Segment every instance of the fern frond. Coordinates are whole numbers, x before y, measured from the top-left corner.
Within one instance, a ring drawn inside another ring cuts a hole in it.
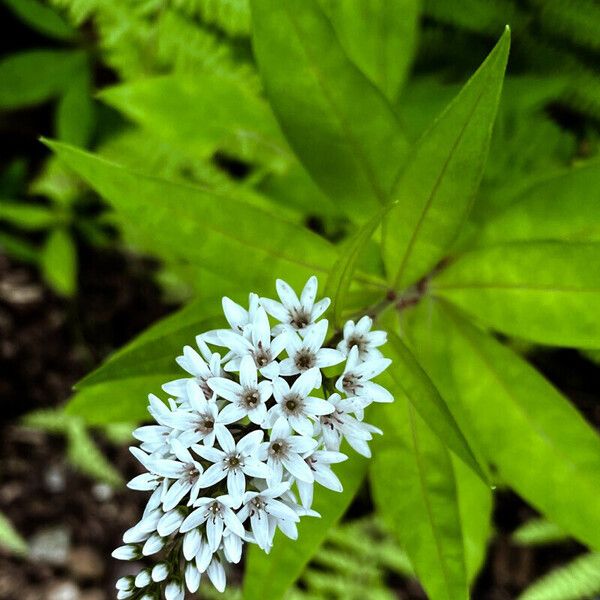
[[[163,66],[179,72],[193,72],[200,68],[207,69],[213,72],[235,78],[241,81],[246,85],[256,90],[260,89],[259,79],[255,68],[249,60],[243,60],[237,56],[231,43],[225,38],[197,24],[175,10],[167,9],[162,12],[158,20],[156,32],[157,55]]]
[[[520,595],[518,600],[581,600],[591,598],[600,593],[600,554],[595,553],[581,556],[565,566],[558,568],[536,581]]]
[[[240,36],[248,36],[250,32],[250,8],[248,0],[169,0],[169,3],[189,16],[197,17],[204,23],[214,27],[233,37]]]
[[[543,29],[552,35],[563,38],[578,45],[584,45],[591,49],[600,50],[600,5],[592,0],[533,0],[533,4],[539,9],[538,17]]]
[[[522,28],[527,21],[527,17],[519,8],[514,0],[496,0],[492,2],[487,0],[425,0],[423,8],[424,14],[444,24],[453,26],[482,35],[498,35],[506,24],[510,24],[513,30]]]

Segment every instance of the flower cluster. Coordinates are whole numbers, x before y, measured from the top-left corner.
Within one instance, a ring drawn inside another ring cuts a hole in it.
[[[130,450],[147,471],[128,482],[132,489],[152,492],[140,522],[124,533],[124,544],[112,553],[116,559],[133,560],[159,553],[159,562],[117,582],[118,599],[149,600],[163,596],[168,600],[184,600],[185,588],[196,593],[204,573],[219,591],[226,587],[225,563],[239,563],[244,542],[253,543],[269,553],[276,530],[295,540],[301,516],[320,516],[311,508],[315,483],[338,492],[343,488],[331,465],[348,459],[339,449],[343,439],[358,453],[370,457],[368,442],[379,429],[363,421],[364,409],[373,402],[392,402],[392,394],[372,380],[391,363],[377,349],[386,342],[385,331],[371,331],[372,321],[366,315],[356,323],[349,320],[336,347],[325,347],[329,321],[321,318],[329,306],[328,297],[316,302],[318,279],[310,277],[299,298],[287,282],[276,280],[280,302],[250,294],[248,310],[223,297],[224,315],[230,327],[200,334],[196,339],[199,352],[188,345],[176,360],[189,376],[165,384],[162,389],[171,396],[167,403],[150,394],[148,409],[156,424],[140,427],[133,434],[142,444]],[[338,377],[326,377],[322,370],[337,366]],[[272,328],[269,316],[278,322]]]

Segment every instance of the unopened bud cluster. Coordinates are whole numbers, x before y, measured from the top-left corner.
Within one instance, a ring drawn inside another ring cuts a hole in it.
[[[113,557],[130,561],[157,554],[156,565],[117,582],[117,598],[183,600],[186,589],[196,593],[205,574],[219,591],[226,589],[226,563],[239,563],[244,542],[256,544],[268,554],[277,528],[291,539],[297,539],[297,524],[302,516],[320,516],[312,508],[314,483],[339,492],[343,489],[331,466],[348,458],[338,450],[344,438],[356,452],[370,457],[368,442],[379,429],[363,421],[364,409],[373,402],[390,402],[394,399],[386,389],[371,381],[391,364],[378,349],[387,339],[384,331],[371,331],[372,320],[365,316],[356,323],[347,321],[337,347],[326,347],[329,321],[320,318],[330,305],[328,297],[317,301],[317,278],[310,277],[299,298],[287,282],[276,280],[280,302],[250,294],[248,310],[224,297],[223,310],[230,328],[210,331],[196,336],[198,351],[187,345],[176,360],[189,376],[162,385],[169,397],[167,404],[150,394],[148,409],[156,424],[140,427],[133,434],[142,444],[130,450],[147,471],[127,484],[133,489],[152,492],[140,522],[123,534],[124,545],[113,551]],[[338,365],[338,376],[327,379],[322,370]]]

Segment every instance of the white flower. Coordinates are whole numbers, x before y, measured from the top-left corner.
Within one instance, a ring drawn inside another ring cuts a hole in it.
[[[247,492],[244,496],[244,503],[238,514],[238,516],[242,522],[249,518],[254,538],[259,547],[265,551],[271,548],[274,530],[269,521],[269,517],[273,518],[276,522],[280,520],[299,521],[298,515],[290,508],[281,501],[276,499],[289,489],[289,482],[281,482],[260,492]]]
[[[165,384],[163,388],[170,396],[165,402],[150,393],[148,410],[156,423],[136,428],[134,435],[141,444],[130,450],[147,471],[128,482],[129,488],[150,492],[141,520],[123,534],[124,545],[114,551],[114,557],[132,561],[161,552],[164,557],[154,566],[117,582],[117,598],[183,600],[187,589],[194,595],[199,589],[204,572],[219,592],[226,588],[225,562],[240,563],[244,543],[255,543],[267,553],[272,549],[276,529],[291,539],[298,539],[298,522],[305,516],[320,517],[311,507],[315,483],[339,492],[343,486],[331,467],[348,457],[338,451],[344,437],[357,452],[369,456],[368,442],[379,429],[362,421],[365,407],[374,401],[392,401],[391,393],[371,381],[391,363],[377,349],[385,343],[385,331],[371,331],[372,321],[367,317],[346,324],[339,348],[324,347],[329,322],[321,318],[329,304],[329,298],[316,302],[317,279],[311,276],[299,297],[285,281],[277,280],[278,302],[250,294],[248,310],[225,297],[221,304],[230,329],[218,329],[196,335],[198,350],[186,345],[176,362],[190,375]],[[330,390],[334,382],[345,398],[336,393],[323,400],[319,389]],[[322,370],[340,364],[346,356],[346,365],[337,369],[335,376]],[[223,359],[209,344],[229,349]],[[268,313],[281,321],[271,329]]]
[[[133,560],[140,558],[140,554],[139,550],[136,546],[130,545],[124,545],[117,548],[113,551],[111,555],[115,558],[119,560],[124,560],[128,561]]]
[[[244,539],[229,530],[226,530],[223,537],[223,553],[228,561],[235,564],[239,563],[241,559],[242,550]],[[239,519],[239,512],[238,517]]]
[[[172,581],[167,584],[165,588],[165,600],[184,600],[185,596],[185,590],[180,582]]]
[[[208,577],[215,587],[219,592],[224,592],[226,585],[226,578],[225,571],[223,566],[218,558],[213,557],[213,559],[208,567],[207,572]]]
[[[315,303],[318,286],[317,278],[313,275],[307,281],[299,298],[289,284],[278,278],[276,282],[276,289],[281,302],[266,298],[261,298],[260,302],[267,312],[282,324],[302,333],[311,325],[326,311],[330,304],[330,298],[325,298]]]
[[[373,402],[383,402],[388,403],[393,401],[393,397],[387,389],[380,385],[369,381],[381,373],[391,364],[391,360],[386,358],[373,358],[369,359],[364,362],[360,361],[358,348],[355,346],[349,351],[347,362],[343,373],[338,379],[336,383],[336,387],[340,392],[344,392],[349,396],[354,396],[365,399],[368,403]]]
[[[385,344],[387,340],[387,333],[384,331],[370,331],[373,323],[371,317],[364,315],[355,325],[354,321],[347,321],[343,329],[343,340],[339,342],[337,349],[347,356],[352,348],[356,346],[358,350],[358,356],[361,361],[382,358],[382,354],[377,348]]]
[[[256,310],[259,306],[259,297],[254,293],[249,293],[249,309],[247,310],[227,297],[222,297],[222,306],[224,315],[231,328],[232,331],[248,338],[251,324],[253,322]],[[220,339],[220,335],[229,330],[223,329],[217,329],[199,335],[196,339],[216,345],[221,345]]]
[[[285,346],[288,357],[281,361],[279,371],[281,375],[286,376],[295,375],[315,367],[320,369],[338,364],[344,360],[343,354],[336,349],[328,348],[322,348],[328,329],[328,321],[324,319],[311,326],[305,334],[303,340],[297,333],[289,332]]]
[[[180,528],[182,534],[206,523],[206,533],[209,546],[213,553],[217,550],[222,539],[223,531],[226,525],[232,531],[241,537],[244,537],[244,528],[236,515],[232,509],[234,502],[228,495],[221,495],[216,498],[204,497],[196,501],[194,505],[197,508],[185,519]]]
[[[164,514],[159,521],[157,528],[157,532],[162,536],[168,536],[178,530],[183,522],[185,517],[179,508],[176,508]]]
[[[153,509],[144,515],[140,522],[125,532],[123,536],[123,541],[127,544],[138,543],[146,541],[156,530],[159,521],[164,512],[159,509]]]
[[[309,396],[311,392],[321,384],[321,372],[315,367],[301,374],[290,387],[286,380],[278,378],[273,381],[276,404],[270,409],[265,426],[269,427],[280,417],[285,417],[292,429],[299,434],[312,437],[314,426],[312,420],[317,420],[319,416],[333,412],[334,407],[325,400]]]
[[[185,346],[183,350],[183,355],[176,358],[178,364],[193,377],[183,378],[166,383],[161,387],[165,392],[179,398],[185,398],[187,383],[191,381],[201,388],[206,397],[210,397],[211,392],[205,383],[210,377],[220,377],[222,373],[221,362],[221,356],[217,353],[212,353],[204,341],[198,336],[196,340],[202,355],[189,346]]]
[[[164,563],[159,563],[154,566],[151,573],[151,577],[153,582],[159,582],[163,581],[167,578],[169,574],[168,565]]]
[[[257,459],[259,446],[263,438],[264,434],[262,430],[254,431],[241,438],[236,444],[233,437],[229,431],[226,429],[216,435],[222,450],[207,447],[195,446],[194,450],[203,458],[214,463],[203,474],[199,480],[199,487],[204,488],[211,487],[226,477],[229,496],[236,507],[240,505],[245,491],[245,474],[251,477],[266,478],[268,472],[267,465]]]
[[[143,588],[151,583],[151,578],[150,573],[147,569],[143,569],[145,570],[140,571],[135,578],[135,586],[138,588]]]
[[[183,432],[177,438],[184,446],[188,447],[201,441],[208,446],[212,446],[217,433],[226,431],[226,426],[232,422],[230,419],[225,418],[218,408],[216,401],[216,396],[210,389],[211,395],[208,400],[200,389],[191,382],[187,383],[187,396],[189,409],[179,409],[173,413],[172,421],[175,426]]]
[[[200,489],[200,477],[203,472],[203,468],[201,464],[193,458],[190,452],[177,440],[173,440],[172,446],[176,459],[163,458],[153,459],[150,462],[152,471],[166,478],[175,480],[171,485],[163,498],[163,510],[169,511],[177,506],[189,492],[190,498],[190,505],[197,499]]]
[[[280,417],[275,423],[271,432],[270,441],[261,443],[259,454],[259,459],[267,461],[268,473],[266,478],[268,486],[274,486],[282,481],[284,469],[296,478],[309,483],[314,480],[312,472],[301,456],[308,452],[312,452],[318,444],[317,440],[307,436],[293,435],[290,426],[284,417]]]
[[[154,554],[158,552],[163,548],[165,544],[165,540],[157,533],[153,533],[146,541],[142,549],[142,556],[149,556]]]
[[[201,580],[201,573],[193,562],[188,562],[185,567],[184,574],[186,585],[190,593],[196,593],[199,588]]]
[[[241,359],[239,371],[239,383],[227,378],[212,378],[208,380],[209,387],[220,397],[232,402],[221,410],[221,417],[231,422],[240,420],[247,416],[255,424],[261,424],[267,414],[266,401],[272,396],[272,383],[268,381],[258,382],[258,376],[256,364],[251,356],[247,355]]]
[[[371,453],[367,443],[372,437],[372,433],[382,434],[380,429],[356,419],[349,414],[356,410],[356,402],[352,399],[343,399],[336,393],[329,397],[328,401],[335,406],[335,412],[321,417],[320,421],[324,444],[327,450],[338,451],[343,437],[346,439],[352,448],[365,457],[370,457]]]
[[[219,335],[220,343],[232,351],[233,356],[225,366],[225,370],[231,372],[239,371],[242,358],[247,355],[251,356],[260,372],[263,376],[271,379],[279,375],[279,363],[275,360],[285,347],[286,333],[284,332],[272,339],[267,314],[263,308],[259,307],[250,326],[251,338],[250,340],[243,336],[230,331],[224,331]]]
[[[349,458],[344,454],[336,451],[318,450],[305,458],[305,461],[313,472],[315,482],[333,491],[341,492],[343,487],[339,479],[331,469],[331,464],[343,462]],[[313,500],[313,493],[314,485],[298,480],[296,482],[302,503],[305,508],[310,508]]]

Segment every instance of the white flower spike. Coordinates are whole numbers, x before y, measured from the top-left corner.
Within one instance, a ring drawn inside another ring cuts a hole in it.
[[[363,421],[365,408],[373,402],[390,402],[393,398],[387,390],[372,380],[391,364],[379,351],[387,339],[384,331],[372,331],[372,321],[368,316],[345,324],[342,340],[333,348],[330,339],[339,339],[342,332],[329,332],[329,321],[321,318],[329,306],[329,298],[317,299],[318,279],[310,277],[299,296],[285,281],[277,280],[276,287],[280,302],[250,294],[248,310],[225,297],[222,302],[227,328],[200,333],[196,338],[198,351],[187,345],[176,361],[190,375],[164,384],[163,389],[171,396],[166,403],[150,394],[148,411],[156,422],[133,431],[141,446],[130,449],[146,471],[130,480],[129,488],[152,493],[140,521],[123,534],[124,545],[113,551],[114,558],[132,561],[157,554],[156,564],[117,582],[117,598],[184,600],[186,589],[194,595],[208,579],[219,592],[226,588],[226,564],[240,562],[245,543],[255,543],[268,554],[277,528],[292,540],[298,537],[297,523],[305,516],[320,516],[311,509],[315,484],[340,492],[343,486],[332,467],[348,458],[338,450],[344,438],[356,452],[370,457],[368,442],[380,430]],[[344,363],[333,378],[324,376],[323,369]],[[223,358],[210,345],[229,349]],[[329,394],[335,386],[340,393]],[[269,315],[279,322],[270,323]]]

